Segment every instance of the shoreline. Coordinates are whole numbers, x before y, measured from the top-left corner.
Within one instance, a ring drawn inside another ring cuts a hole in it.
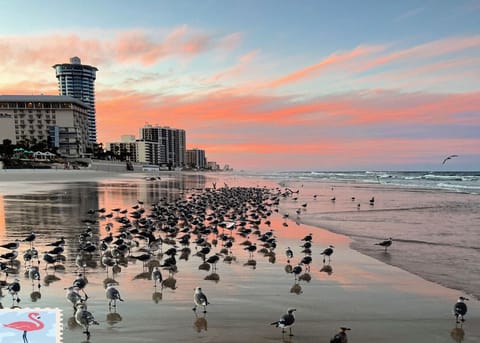
[[[284,228],[281,212],[273,216],[271,227],[279,238],[276,263],[272,264],[260,255],[256,255],[257,268],[246,267],[247,256],[241,247],[234,252],[238,259],[233,265],[219,264],[220,282],[198,281],[198,256],[182,264],[178,287],[175,291],[167,290],[163,292],[163,301],[154,305],[148,294],[145,298],[140,289],[148,291],[151,287],[149,280],[136,280],[134,286],[132,281],[141,270],[141,263],[129,267],[119,277],[121,291],[127,291],[126,302],[118,308],[123,321],[111,324],[104,316],[105,309],[104,292],[101,286],[104,275],[99,271],[90,272],[89,294],[95,301],[89,304],[89,310],[95,313],[101,325],[92,329],[92,339],[103,342],[117,342],[130,341],[135,337],[147,342],[163,339],[181,342],[242,342],[246,340],[257,342],[273,342],[281,340],[280,330],[268,325],[289,307],[296,306],[298,322],[294,328],[295,337],[289,339],[285,336],[286,342],[309,342],[328,341],[340,326],[348,325],[354,329],[348,334],[352,342],[451,342],[450,332],[455,325],[451,309],[460,292],[423,279],[416,275],[372,258],[351,248],[352,239],[347,235],[333,232],[317,225],[298,225],[291,219]],[[310,232],[314,234],[313,257],[315,263],[310,273],[311,281],[302,281],[300,294],[292,293],[293,277],[284,271],[285,260],[284,251],[288,245],[295,249],[295,261],[300,257],[300,238]],[[208,314],[208,328],[198,330],[198,322],[191,310],[191,290],[200,283],[211,303]],[[210,187],[211,181],[222,185],[256,187],[265,183],[276,184],[276,182],[259,178],[246,180],[239,175],[201,174],[206,177],[205,187]],[[56,176],[55,182],[63,183],[115,179],[126,179],[144,181],[143,174],[101,173],[86,174],[81,170],[72,182],[72,174],[67,174],[64,180]],[[480,338],[480,304],[473,298],[469,304],[469,313],[464,327],[466,342],[474,342]],[[49,299],[49,306],[58,306],[64,310],[64,321],[70,317],[71,307],[50,287],[42,288],[42,298]],[[332,243],[336,247],[330,266],[334,268],[331,275],[321,271],[321,250]],[[78,341],[82,336],[81,329],[64,329],[68,331],[63,342]],[[180,175],[196,177],[200,173],[166,173],[159,175],[174,179]],[[62,289],[73,276],[64,275],[59,282]],[[28,184],[49,181],[55,176],[46,174],[43,181],[38,179]],[[152,337],[153,323],[159,332]],[[51,183],[43,191],[57,186]],[[154,324],[151,320],[160,317]]]
[[[401,221],[413,211],[425,211],[424,220],[428,222],[435,212],[429,213],[430,210],[434,211],[437,205],[442,211],[445,204],[438,200],[441,205],[432,204],[422,208],[423,204],[407,203],[403,206],[381,205],[369,206],[365,202],[366,194],[388,194],[392,192],[409,194],[415,193],[415,199],[426,194],[429,199],[449,199],[464,198],[464,202],[478,203],[478,194],[437,189],[426,188],[413,190],[408,187],[403,187],[389,184],[338,182],[323,181],[315,181],[315,183],[323,185],[324,191],[331,194],[336,193],[338,198],[346,197],[351,198],[349,193],[353,190],[363,195],[364,202],[360,208],[349,207],[350,200],[345,200],[340,209],[336,209],[324,201],[324,208],[314,213],[307,211],[297,216],[296,221],[349,237],[352,241],[350,248],[372,258],[391,266],[396,267],[418,276],[429,282],[433,282],[447,288],[464,292],[479,301],[480,295],[477,286],[466,283],[461,284],[462,277],[469,278],[468,274],[449,279],[447,269],[437,274],[430,274],[428,266],[422,266],[422,251],[446,245],[440,241],[436,242],[435,238],[426,236],[424,240],[413,240],[406,236],[397,237],[394,228],[392,233],[385,229],[369,230],[364,231],[359,228],[372,226],[397,227],[396,231],[403,229],[395,221]],[[414,258],[406,255],[403,259],[396,256],[406,251],[397,251],[402,245],[418,245]],[[389,237],[393,237],[393,245],[389,250],[393,254],[385,253],[382,249],[374,248],[374,243],[387,239]],[[304,191],[303,186],[299,180],[292,182],[282,182],[287,186]],[[373,213],[378,211],[387,213],[392,217],[387,223]],[[292,212],[295,208],[288,201],[280,205],[284,212]],[[415,217],[413,224],[405,224],[405,226],[417,227],[419,218]],[[478,246],[471,247],[474,254],[478,254]],[[452,248],[461,249],[465,246],[452,244]],[[298,201],[312,202],[300,196]],[[390,203],[398,199],[381,199]],[[457,220],[462,221],[463,219],[459,213]],[[333,191],[333,184],[336,191],[329,192],[331,186]],[[444,278],[438,276],[446,274]],[[329,199],[330,195],[324,197]],[[468,261],[472,264],[476,262]],[[442,265],[443,261],[438,263]]]

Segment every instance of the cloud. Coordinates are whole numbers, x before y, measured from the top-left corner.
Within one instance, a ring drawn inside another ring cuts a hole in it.
[[[356,58],[362,56],[370,54],[376,52],[380,51],[384,48],[380,46],[360,46],[348,52],[340,53],[336,53],[332,54],[318,63],[303,69],[298,70],[292,73],[280,78],[273,81],[268,84],[268,87],[277,87],[302,80],[304,79],[318,76],[321,71],[327,67],[333,65],[348,61]]]
[[[425,8],[421,7],[419,7],[407,11],[401,14],[392,21],[397,22],[403,22],[413,17],[417,16],[421,13],[425,11]]]
[[[224,51],[233,50],[240,42],[242,38],[240,32],[221,36],[200,31],[183,24],[163,34],[157,31],[142,29],[118,31],[111,38],[109,34],[104,37],[82,37],[76,34],[69,33],[61,34],[50,34],[26,36],[6,36],[0,37],[0,48],[2,52],[0,56],[0,64],[15,64],[52,65],[63,61],[67,62],[71,56],[88,56],[88,61],[82,62],[97,65],[112,63],[129,64],[136,63],[146,66],[151,66],[166,58],[177,57],[187,58],[211,51],[217,50]]]
[[[241,56],[237,64],[225,70],[221,71],[210,77],[205,81],[208,83],[216,82],[227,78],[231,78],[239,75],[246,70],[247,65],[253,60],[258,53],[258,50],[255,50]]]
[[[392,52],[374,59],[357,67],[357,72],[362,72],[367,70],[376,68],[399,61],[403,62],[410,61],[416,62],[423,61],[427,61],[434,57],[443,56],[458,52],[476,48],[476,49],[480,48],[480,35],[473,35],[475,36],[451,37],[445,38],[419,45],[409,48]]]

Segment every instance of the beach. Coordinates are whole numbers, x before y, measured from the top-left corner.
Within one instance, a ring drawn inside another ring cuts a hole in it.
[[[62,236],[66,239],[64,269],[44,271],[41,264],[42,284],[39,290],[19,271],[22,286],[20,307],[59,307],[63,312],[64,342],[85,342],[83,330],[74,323],[72,306],[65,298],[65,287],[70,287],[79,269],[75,263],[79,248],[78,235],[89,226],[93,231],[94,242],[107,236],[106,223],[113,222],[115,235],[119,226],[113,219],[95,217],[95,223],[85,223],[90,209],[132,208],[141,201],[146,207],[161,200],[171,202],[204,193],[208,189],[243,187],[298,190],[298,199],[294,201],[292,195],[281,199],[277,210],[270,215],[271,224],[266,226],[264,218],[259,226],[262,233],[272,229],[277,239],[274,258],[256,251],[251,259],[240,243],[247,239],[255,241],[255,236],[241,237],[236,231],[231,263],[220,261],[217,266],[217,280],[204,280],[212,271],[199,270],[202,259],[194,254],[198,248],[191,244],[189,260],[179,260],[175,288],[155,289],[140,261],[130,260],[114,278],[125,301],[119,303],[115,311],[109,311],[103,282],[109,277],[96,252],[93,258],[94,263],[86,267],[88,302],[88,310],[94,314],[100,325],[91,327],[91,342],[169,341],[174,342],[328,342],[341,325],[353,328],[348,332],[349,342],[477,342],[480,338],[480,303],[472,296],[468,302],[469,311],[462,329],[457,328],[452,311],[455,300],[466,292],[449,288],[416,275],[430,268],[438,271],[439,266],[422,264],[421,256],[412,254],[410,249],[395,240],[387,255],[375,242],[388,237],[388,233],[370,224],[384,219],[385,213],[397,214],[392,208],[405,209],[408,197],[395,187],[376,186],[360,187],[346,183],[278,183],[260,177],[221,173],[158,173],[156,180],[151,180],[152,174],[134,173],[117,173],[81,170],[23,171],[8,170],[0,172],[0,244],[24,238],[33,230],[38,235],[34,245],[41,253],[49,249],[46,245]],[[298,283],[292,274],[286,272],[287,258],[284,252],[288,246],[294,251],[292,266],[303,257],[301,239],[311,233],[313,237],[311,270]],[[296,308],[296,321],[291,338],[270,324],[278,319],[288,308]],[[210,303],[207,314],[193,312],[193,288],[201,286]],[[409,258],[418,258],[420,272],[409,272],[392,265]],[[331,244],[335,247],[330,262],[323,263],[322,251]],[[0,330],[0,342],[10,340],[16,332]],[[5,290],[2,305],[5,309],[13,304]],[[385,210],[376,212],[369,207],[368,201],[374,193],[376,200],[374,208]],[[298,217],[295,212],[303,202],[308,204]],[[360,211],[351,199],[354,194],[361,203]],[[399,228],[393,227],[391,233],[398,232],[405,223],[398,219]],[[352,239],[338,232],[353,235],[355,251],[350,247]],[[212,246],[212,254],[222,248]],[[38,290],[42,296],[31,297]],[[139,250],[133,249],[131,255],[137,255]],[[393,205],[388,199],[399,199]],[[28,247],[22,242],[21,251]],[[335,205],[330,201],[335,194]],[[315,204],[313,194],[318,194]]]

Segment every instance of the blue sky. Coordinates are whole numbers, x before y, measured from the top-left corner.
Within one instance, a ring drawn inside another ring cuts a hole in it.
[[[449,169],[480,169],[479,132],[480,1],[266,1],[84,1],[80,4],[66,1],[0,1],[0,44],[3,54],[0,58],[0,93],[55,94],[57,88],[52,65],[68,61],[71,56],[80,56],[83,63],[97,66],[99,70],[96,83],[98,137],[101,142],[115,141],[123,134],[138,134],[138,128],[147,123],[187,129],[187,147],[205,148],[209,159],[241,169],[342,169],[435,169],[444,155],[453,153],[461,155]]]

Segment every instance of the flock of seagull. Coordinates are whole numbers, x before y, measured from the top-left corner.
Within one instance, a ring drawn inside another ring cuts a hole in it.
[[[148,279],[152,280],[155,287],[175,289],[176,280],[174,276],[179,270],[178,260],[187,259],[192,252],[190,247],[194,245],[195,253],[203,262],[198,269],[216,271],[216,264],[221,260],[229,264],[236,259],[231,250],[239,236],[244,239],[240,244],[249,256],[247,265],[255,267],[254,253],[261,253],[271,261],[275,261],[275,250],[277,246],[277,238],[272,229],[263,230],[259,227],[261,223],[269,227],[271,223],[269,217],[277,210],[281,200],[299,193],[289,189],[258,187],[220,187],[206,188],[203,192],[190,194],[187,198],[169,202],[165,198],[147,208],[141,200],[129,209],[114,208],[109,211],[103,208],[88,210],[87,226],[78,236],[78,250],[76,258],[77,274],[70,287],[65,288],[67,301],[72,304],[75,322],[84,329],[87,340],[91,339],[90,327],[99,323],[88,309],[87,280],[87,268],[98,261],[106,269],[107,277],[104,282],[105,294],[110,310],[117,308],[117,301],[123,302],[118,282],[109,277],[109,269],[113,276],[131,261],[141,261]],[[19,277],[7,282],[8,276],[20,274],[21,264],[18,251],[21,243],[28,246],[23,255],[25,274],[32,282],[32,287],[40,287],[40,265],[43,261],[46,269],[62,269],[65,258],[62,254],[66,243],[63,237],[57,241],[46,244],[49,250],[40,255],[34,246],[36,236],[33,231],[29,236],[0,246],[5,252],[0,255],[0,271],[5,274],[5,280],[0,282],[0,292],[3,288],[12,296],[12,307],[18,307],[21,287]],[[312,260],[311,251],[313,235],[309,234],[301,239],[304,254],[296,265],[290,264],[295,254],[289,246],[285,252],[287,262],[286,271],[293,274],[296,282],[300,279],[304,270],[308,273]],[[282,335],[289,329],[289,335],[293,337],[292,328],[295,324],[294,308],[289,308],[279,319],[270,324],[282,329]],[[193,295],[194,313],[199,308],[206,314],[209,303],[206,295],[200,287],[196,287]],[[453,309],[457,323],[463,322],[467,309],[465,302],[468,298],[461,297]],[[330,245],[321,252],[325,271],[331,270],[330,260],[334,252],[334,246]],[[347,327],[341,327],[339,332],[331,338],[331,343],[348,343]],[[100,238],[90,226],[108,220],[104,227],[107,234]],[[394,241],[390,238],[377,244],[387,250]],[[214,247],[219,247],[220,252],[214,252]],[[209,275],[214,278],[216,273]]]

